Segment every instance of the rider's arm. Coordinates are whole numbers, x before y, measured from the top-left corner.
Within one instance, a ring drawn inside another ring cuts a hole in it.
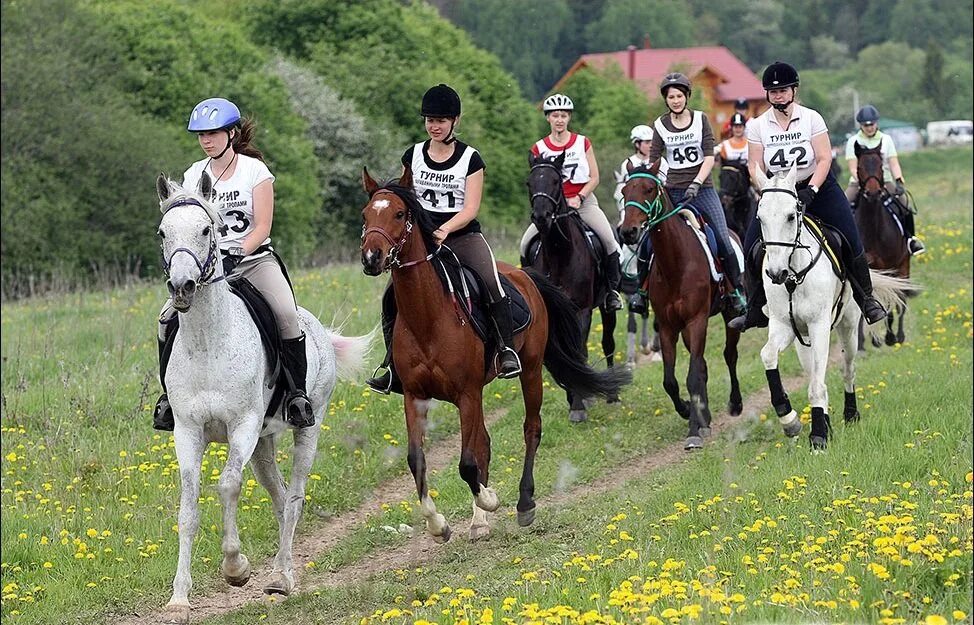
[[[247,236],[242,243],[245,256],[254,252],[270,235],[273,220],[274,202],[273,181],[269,179],[260,183],[253,188],[254,220],[254,228]]]
[[[903,177],[902,170],[897,156],[893,156],[889,158],[889,163],[890,171],[892,175],[894,180],[898,180],[902,181]]]
[[[703,114],[702,127],[703,125],[702,147],[704,159],[695,177],[694,181],[702,184],[707,181],[713,169],[715,160],[714,151],[714,146],[715,142],[710,124],[706,116]]]
[[[444,234],[444,238],[449,234],[463,228],[476,218],[479,212],[482,196],[484,181],[484,168],[466,177],[464,200],[464,208],[437,229]]]
[[[758,191],[762,190],[762,183],[768,178],[764,169],[764,162],[763,158],[764,148],[762,143],[748,140],[748,168],[752,187]]]
[[[831,168],[832,160],[832,153],[830,140],[827,132],[822,132],[810,138],[814,154],[816,164],[812,175],[809,181],[809,185],[813,186],[817,189],[821,187],[828,175]]]
[[[594,149],[590,145],[585,154],[590,172],[590,177],[578,194],[586,198],[590,196],[598,186],[600,181],[598,166],[594,153]]]

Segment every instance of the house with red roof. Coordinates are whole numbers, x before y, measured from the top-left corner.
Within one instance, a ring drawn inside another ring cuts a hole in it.
[[[558,91],[561,85],[576,72],[585,67],[600,70],[614,64],[618,66],[626,77],[637,83],[650,99],[659,98],[658,86],[664,76],[671,71],[680,71],[687,74],[696,89],[702,89],[711,109],[707,112],[717,133],[734,112],[734,103],[737,98],[746,98],[749,102],[748,117],[753,117],[761,113],[767,107],[765,92],[759,79],[748,67],[724,46],[710,46],[687,48],[651,48],[647,37],[641,50],[631,45],[625,50],[613,52],[586,54],[580,57],[554,86],[551,91]]]

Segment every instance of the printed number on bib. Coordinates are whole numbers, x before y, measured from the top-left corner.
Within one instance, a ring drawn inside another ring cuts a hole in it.
[[[219,230],[222,237],[226,237],[231,229],[232,230],[237,233],[244,233],[250,226],[250,222],[246,215],[242,211],[236,210],[231,210],[226,212],[226,217],[232,217],[237,221],[232,225],[225,223]]]
[[[578,167],[577,163],[573,164],[567,164],[563,166],[562,175],[564,181],[572,180]]]
[[[680,148],[674,148],[672,153],[674,162],[678,164],[682,164],[686,162],[695,163],[700,159],[700,154],[696,146],[688,146],[681,151]]]
[[[422,198],[428,202],[431,206],[436,207],[438,206],[441,200],[436,197],[438,195],[446,200],[448,208],[455,208],[456,202],[454,194],[452,191],[437,194],[437,192],[431,189],[428,189],[422,193]]]
[[[786,153],[784,148],[779,149],[768,162],[772,165],[782,169],[789,169],[793,164],[800,168],[806,167],[810,164],[807,158],[807,152],[804,146],[797,146],[788,150],[788,156],[791,157],[791,161],[786,157]]]

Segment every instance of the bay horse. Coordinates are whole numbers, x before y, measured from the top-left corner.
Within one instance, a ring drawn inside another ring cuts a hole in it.
[[[852,298],[851,282],[836,274],[821,244],[806,222],[796,191],[796,167],[787,173],[779,174],[764,183],[757,215],[766,249],[763,280],[768,302],[768,339],[761,352],[773,405],[786,435],[795,438],[803,427],[782,385],[778,368],[779,354],[793,343],[808,381],[808,400],[811,407],[810,445],[813,451],[825,450],[831,432],[826,377],[832,329],[837,331],[843,354],[844,407],[843,416],[847,423],[860,420],[855,391],[855,362],[861,311]],[[909,281],[870,270],[874,295],[886,309],[895,304],[903,304],[903,293],[915,287]]]
[[[601,345],[608,369],[614,367],[616,312],[607,309],[604,304],[605,289],[598,261],[586,238],[585,226],[578,214],[568,206],[562,186],[562,172],[565,156],[563,152],[556,157],[529,156],[530,171],[527,182],[532,209],[532,222],[538,228],[541,251],[533,260],[529,258],[530,266],[542,273],[565,292],[578,309],[578,322],[582,332],[584,353],[587,359],[587,338],[590,334],[594,308],[599,309],[603,327]],[[569,390],[568,401],[570,407],[569,420],[575,424],[587,420],[586,398]],[[610,403],[617,402],[619,397],[610,395],[607,399]],[[611,250],[604,250],[602,255],[608,255]]]
[[[680,207],[674,208],[658,176],[660,161],[630,169],[627,180],[622,190],[625,202],[625,216],[620,228],[625,244],[636,242],[642,228],[648,228],[654,252],[647,283],[650,302],[658,325],[664,366],[664,388],[671,399],[678,414],[689,421],[689,429],[685,444],[687,450],[702,448],[704,438],[710,434],[711,416],[707,389],[708,369],[704,356],[709,318],[719,312],[723,317],[725,330],[724,358],[730,377],[731,386],[728,412],[732,415],[740,415],[743,405],[736,368],[738,358],[737,347],[741,332],[725,326],[732,314],[724,308],[719,284],[712,279],[707,257],[696,234],[680,213]],[[691,355],[686,383],[690,396],[689,403],[681,398],[679,384],[675,375],[676,343],[679,336]]]
[[[296,587],[291,548],[305,498],[305,487],[316,453],[321,421],[338,378],[351,379],[359,377],[372,336],[344,337],[325,327],[308,311],[298,308],[299,323],[307,339],[307,391],[317,421],[313,427],[292,428],[280,414],[264,418],[274,391],[273,374],[259,332],[243,301],[232,294],[224,275],[217,242],[221,216],[208,200],[213,190],[209,176],[202,175],[199,192],[190,191],[161,175],[156,182],[163,216],[158,229],[169,293],[179,318],[179,329],[175,337],[165,379],[175,421],[174,436],[180,479],[178,522],[179,551],[172,596],[166,608],[166,622],[188,623],[190,617],[191,561],[194,539],[199,527],[200,473],[203,456],[210,441],[228,443],[227,461],[217,485],[223,506],[222,574],[229,584],[240,587],[249,581],[251,570],[247,557],[242,553],[236,518],[244,465],[249,462],[259,483],[268,491],[279,526],[279,547],[264,593],[289,595]],[[285,429],[293,429],[294,444],[290,484],[286,484],[276,463],[276,443]]]
[[[897,205],[898,201],[887,189],[884,179],[882,154],[879,147],[869,149],[855,143],[855,152],[857,159],[857,177],[860,188],[855,211],[856,222],[870,268],[887,272],[904,279],[909,279],[911,256],[902,227],[890,212],[901,210]],[[906,306],[898,305],[891,309],[886,321],[885,344],[892,345],[905,341],[903,325]],[[874,345],[879,346],[879,337],[874,337]],[[892,331],[895,317],[897,327],[896,332]]]
[[[438,543],[450,540],[451,529],[429,495],[423,446],[429,400],[438,399],[454,404],[459,410],[461,433],[460,477],[468,484],[473,496],[473,514],[469,536],[472,541],[489,535],[488,513],[500,507],[496,492],[489,487],[490,439],[485,426],[482,402],[483,387],[496,376],[496,368],[484,345],[444,286],[433,262],[442,249],[433,240],[433,222],[414,195],[411,170],[407,167],[399,180],[380,185],[363,169],[363,187],[370,198],[362,210],[363,224],[361,259],[365,275],[376,276],[390,270],[397,309],[392,342],[392,361],[402,384],[408,442],[407,461],[413,474],[427,530]],[[533,468],[541,434],[541,409],[543,397],[542,363],[559,385],[585,396],[614,395],[631,380],[631,373],[621,368],[598,372],[587,366],[574,306],[557,287],[536,273],[528,273],[499,261],[498,272],[509,280],[525,299],[532,318],[524,330],[513,338],[522,366],[520,381],[525,407],[524,431],[525,453],[517,506],[517,521],[522,527],[533,523],[535,515]]]
[[[751,191],[750,176],[746,162],[739,160],[732,160],[721,163],[719,178],[719,195],[728,226],[736,234],[740,240],[744,239],[748,227],[756,210],[756,205]]]

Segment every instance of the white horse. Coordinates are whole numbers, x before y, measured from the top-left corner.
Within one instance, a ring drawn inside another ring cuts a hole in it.
[[[188,191],[161,175],[156,183],[163,215],[158,232],[168,277],[167,285],[180,321],[165,379],[175,420],[175,447],[180,470],[179,551],[172,596],[166,609],[168,622],[187,623],[190,615],[191,551],[200,520],[199,509],[201,460],[209,442],[223,442],[229,445],[227,461],[218,485],[223,507],[222,574],[230,585],[240,586],[248,582],[251,570],[247,557],[241,553],[236,518],[244,464],[249,461],[257,479],[268,492],[279,524],[279,547],[265,592],[289,595],[296,585],[291,552],[295,530],[303,507],[306,483],[316,452],[321,420],[338,377],[347,379],[360,374],[372,337],[344,337],[326,328],[309,312],[299,308],[300,325],[306,336],[308,368],[307,392],[317,418],[314,427],[294,429],[293,465],[290,484],[286,485],[275,461],[276,442],[282,432],[290,427],[280,415],[265,421],[264,416],[272,394],[270,372],[258,331],[241,299],[232,294],[224,278],[218,245],[219,214],[207,200],[212,190],[209,178],[204,174],[199,193]]]
[[[782,386],[778,366],[779,354],[794,342],[801,365],[808,379],[808,399],[812,409],[811,446],[813,450],[825,450],[829,438],[828,393],[825,378],[829,358],[831,329],[836,328],[843,352],[845,400],[843,417],[847,423],[859,420],[855,391],[855,361],[861,312],[852,297],[852,285],[836,276],[822,247],[804,222],[796,190],[796,174],[794,168],[784,176],[780,174],[765,182],[757,212],[766,249],[763,277],[767,298],[768,340],[761,352],[773,404],[786,436],[795,437],[801,432],[802,425]],[[910,281],[871,271],[874,296],[888,309],[894,305],[904,305],[904,293],[917,288]]]

